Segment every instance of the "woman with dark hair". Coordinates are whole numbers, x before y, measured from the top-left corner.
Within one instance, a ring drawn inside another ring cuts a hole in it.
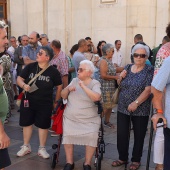
[[[70,50],[70,55],[66,58],[68,58],[69,70],[68,69],[69,74],[68,78],[68,82],[69,84],[72,80],[72,79],[76,77],[76,74],[74,66],[72,60],[73,54],[76,53],[74,52],[78,50],[78,44],[75,44],[75,46],[74,44]]]
[[[49,154],[47,152],[45,148],[48,132],[48,128],[50,128],[51,122],[51,117],[53,109],[53,100],[52,96],[53,92],[53,88],[56,87],[57,89],[55,101],[55,105],[56,105],[61,96],[60,95],[62,88],[62,83],[60,74],[58,70],[54,67],[49,65],[50,60],[53,58],[53,50],[48,46],[42,46],[37,55],[36,62],[30,64],[25,67],[22,71],[20,75],[17,79],[17,83],[25,92],[24,96],[21,102],[20,111],[20,119],[19,123],[23,128],[23,134],[24,144],[21,148],[17,155],[17,156],[21,157],[31,152],[31,147],[29,143],[30,141],[33,129],[33,124],[38,128],[40,145],[38,151],[38,155],[45,159],[49,158]],[[31,85],[28,85],[28,82],[42,70],[45,71],[39,75]]]
[[[97,46],[97,52],[100,57],[104,56],[103,55],[102,48],[106,43],[106,41],[102,40],[101,42],[100,40]]]

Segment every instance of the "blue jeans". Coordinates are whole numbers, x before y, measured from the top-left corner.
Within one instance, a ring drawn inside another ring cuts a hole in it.
[[[170,129],[168,128],[164,128],[164,135],[165,139],[164,148],[164,170],[170,170]]]

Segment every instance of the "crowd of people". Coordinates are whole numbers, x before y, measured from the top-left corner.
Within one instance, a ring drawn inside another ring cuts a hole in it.
[[[85,146],[85,161],[83,165],[83,170],[91,170],[91,161],[97,146],[98,134],[100,127],[100,118],[97,112],[96,100],[102,102],[104,120],[103,125],[107,128],[114,128],[111,118],[111,113],[116,104],[113,101],[113,95],[117,88],[120,87],[117,110],[117,146],[119,158],[111,163],[114,168],[128,163],[129,155],[129,126],[133,125],[134,138],[134,142],[130,167],[130,170],[136,170],[140,167],[144,141],[147,129],[150,112],[152,97],[151,93],[153,93],[153,99],[154,115],[152,118],[156,132],[154,147],[154,161],[156,164],[156,170],[170,170],[170,132],[169,99],[170,69],[169,65],[170,59],[170,23],[166,29],[167,36],[163,37],[162,44],[152,50],[144,41],[141,34],[134,35],[134,45],[131,49],[131,55],[127,56],[132,63],[125,65],[125,56],[122,55],[121,48],[122,40],[115,40],[114,45],[101,40],[96,47],[89,36],[79,40],[78,43],[73,45],[68,56],[62,49],[60,41],[56,39],[50,41],[46,34],[40,34],[34,31],[27,35],[19,36],[17,40],[13,35],[7,40],[6,25],[4,22],[0,22],[0,159],[0,169],[2,169],[11,164],[7,149],[10,144],[10,140],[3,128],[3,123],[9,123],[12,110],[15,106],[14,101],[18,98],[19,94],[23,94],[18,112],[20,112],[19,124],[23,129],[23,144],[17,154],[18,158],[31,153],[31,148],[30,141],[33,131],[33,124],[38,128],[39,136],[39,142],[38,155],[45,159],[51,157],[45,148],[47,139],[48,131],[51,126],[51,117],[54,109],[58,104],[61,98],[67,101],[63,116],[63,141],[66,157],[66,164],[63,170],[70,170],[74,169],[74,162],[73,157],[74,145],[81,145]],[[163,119],[164,128],[156,128],[159,118]]]

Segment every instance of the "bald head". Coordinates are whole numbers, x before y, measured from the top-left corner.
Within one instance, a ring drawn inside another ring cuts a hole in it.
[[[80,39],[78,42],[78,51],[83,52],[81,53],[86,52],[88,51],[88,41],[84,39]]]
[[[87,45],[87,40],[83,39],[80,39],[78,42],[78,47],[81,47],[85,45],[86,43]]]
[[[29,42],[31,45],[36,46],[38,45],[39,38],[40,38],[39,34],[37,32],[33,31],[29,36]]]

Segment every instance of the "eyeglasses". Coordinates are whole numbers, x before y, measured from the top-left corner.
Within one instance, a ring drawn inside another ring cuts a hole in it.
[[[82,72],[85,70],[90,70],[88,69],[78,68],[78,70],[77,71],[81,73]]]
[[[136,58],[139,56],[141,58],[145,58],[146,56],[146,54],[141,54],[135,53],[134,52],[133,57]]]
[[[40,41],[44,38],[46,37],[42,37],[38,39],[40,40]]]

